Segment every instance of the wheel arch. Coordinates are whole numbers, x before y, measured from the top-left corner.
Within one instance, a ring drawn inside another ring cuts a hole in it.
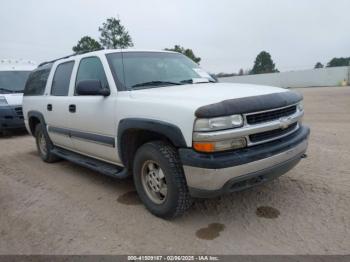
[[[34,136],[35,128],[37,124],[41,123],[45,128],[46,135],[47,135],[46,128],[46,123],[43,114],[38,111],[29,111],[28,114],[28,123],[31,134]]]
[[[167,142],[171,144],[176,148],[186,148],[187,146],[186,142],[182,133],[179,127],[170,123],[162,121],[150,119],[130,118],[121,120],[118,127],[117,144],[117,148],[119,156],[124,166],[131,170],[132,170],[132,161],[135,154],[137,150],[141,145],[150,141],[158,140],[162,140]]]

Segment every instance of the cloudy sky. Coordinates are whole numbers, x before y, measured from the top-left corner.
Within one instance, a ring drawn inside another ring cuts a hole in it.
[[[49,60],[72,53],[71,49],[82,36],[89,35],[97,39],[99,38],[98,27],[109,17],[118,16],[129,32],[137,49],[161,49],[178,44],[193,49],[196,54],[202,58],[201,66],[211,72],[236,72],[241,68],[247,69],[252,67],[256,55],[263,50],[270,52],[278,68],[282,71],[311,68],[317,62],[327,63],[333,57],[350,56],[350,0],[187,0],[61,0],[57,1],[39,0],[0,0],[0,58],[20,58],[31,59],[39,62]]]

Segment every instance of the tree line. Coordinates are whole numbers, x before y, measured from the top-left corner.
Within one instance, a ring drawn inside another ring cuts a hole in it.
[[[126,29],[121,23],[120,19],[115,18],[111,17],[106,20],[98,30],[100,33],[99,41],[96,40],[89,36],[85,36],[81,38],[78,42],[72,49],[75,54],[79,54],[94,51],[105,49],[122,49],[134,46],[132,39],[129,33]],[[192,50],[183,47],[179,45],[176,45],[172,48],[166,48],[163,50],[173,51],[181,53],[185,55],[191,59],[195,62],[199,64],[201,58],[196,56]]]
[[[250,70],[246,70],[240,69],[238,73],[221,73],[215,75],[218,77],[227,77],[241,75],[263,74],[266,73],[278,73],[279,71],[276,67],[269,53],[265,51],[261,51],[257,56],[254,62],[253,68]],[[321,62],[317,62],[314,67],[314,69],[317,69],[327,67],[329,67],[350,66],[350,57],[343,57],[337,58],[335,57],[328,62],[326,66],[324,66]]]
[[[225,77],[241,75],[257,74],[272,73],[278,73],[279,71],[276,67],[275,63],[274,63],[270,54],[271,53],[269,53],[265,51],[261,51],[257,56],[254,62],[253,68],[250,71],[249,69],[244,71],[243,69],[240,69],[238,73],[232,73],[228,74],[224,73],[220,73],[215,76],[219,77]]]
[[[73,52],[77,54],[99,50],[104,49],[122,49],[135,46],[129,33],[121,23],[120,19],[110,17],[98,29],[100,36],[98,41],[89,36],[85,36],[80,39],[76,45],[72,47]],[[231,74],[221,73],[215,75],[218,77],[233,76],[237,75],[254,74],[275,73],[279,72],[270,54],[266,51],[262,51],[257,56],[254,62],[253,68],[250,70],[246,70],[240,69],[238,73],[229,73]],[[201,60],[201,58],[195,55],[192,49],[185,48],[179,45],[176,45],[172,48],[166,48],[163,50],[173,51],[184,54],[195,62],[199,64]],[[335,57],[328,62],[326,66],[327,67],[350,66],[350,57],[343,57],[337,58]],[[321,62],[317,62],[314,67],[316,69],[325,67]]]
[[[333,67],[346,66],[350,66],[350,57],[341,57],[339,58],[334,58],[329,61],[326,66],[327,67]],[[317,62],[314,67],[316,69],[320,68],[324,68],[324,66],[321,62]]]
[[[80,39],[77,44],[72,48],[73,52],[77,54],[95,51],[103,49],[120,48],[125,48],[133,46],[133,42],[131,37],[129,33],[126,29],[121,23],[120,19],[112,18],[107,19],[98,30],[100,33],[100,37],[98,41],[89,36],[85,36]]]

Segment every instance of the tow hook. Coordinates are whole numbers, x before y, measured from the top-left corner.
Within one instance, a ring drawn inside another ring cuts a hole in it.
[[[309,156],[305,153],[301,155],[302,160],[303,159],[308,157]]]

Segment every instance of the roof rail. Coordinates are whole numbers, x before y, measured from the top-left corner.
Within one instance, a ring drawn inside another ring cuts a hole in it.
[[[53,63],[57,61],[62,59],[66,59],[71,57],[83,54],[96,51],[102,50],[105,48],[100,48],[102,49],[98,49],[93,51],[85,51],[76,53],[66,56],[59,58],[53,60],[40,63],[38,67],[40,67],[47,64]]]
[[[77,55],[78,54],[74,54],[70,55],[64,57],[58,58],[53,60],[40,63],[38,67],[40,67],[47,64],[53,63],[59,60],[64,59]]]

